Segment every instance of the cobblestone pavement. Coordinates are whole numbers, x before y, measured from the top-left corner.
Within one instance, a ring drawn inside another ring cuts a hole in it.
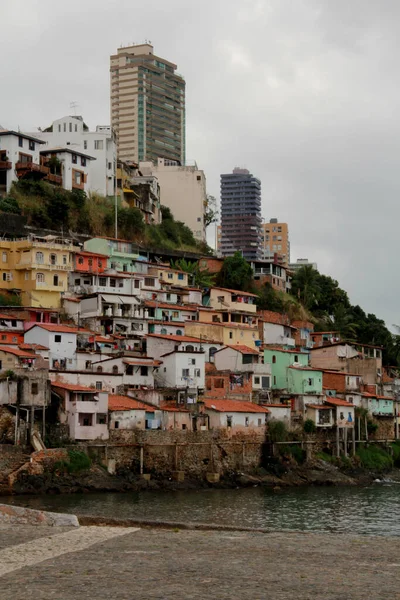
[[[3,552],[25,552],[34,539],[49,551],[57,550],[51,559],[45,554],[31,565],[15,569],[0,578],[0,600],[34,599],[39,600],[96,600],[100,599],[115,600],[279,600],[283,599],[298,600],[312,599],[327,600],[367,600],[400,599],[400,538],[361,537],[329,534],[224,532],[220,531],[181,531],[153,529],[114,531],[114,538],[110,528],[83,528],[73,531],[55,528],[34,528],[13,526],[7,538],[5,527],[0,529],[0,567]],[[79,530],[84,536],[76,536],[80,541],[74,547],[73,537]]]

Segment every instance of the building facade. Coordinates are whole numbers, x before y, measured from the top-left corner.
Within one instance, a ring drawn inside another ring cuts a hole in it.
[[[31,134],[46,144],[42,146],[41,150],[60,148],[67,148],[70,152],[84,155],[90,155],[90,172],[88,190],[106,196],[113,196],[114,192],[116,172],[116,137],[110,125],[97,125],[95,131],[90,131],[81,116],[66,116],[54,121],[51,126],[43,130],[39,130]]]
[[[204,219],[207,206],[206,180],[204,172],[198,168],[196,164],[190,165],[183,165],[176,161],[167,160],[159,157],[155,162],[140,162],[140,171],[144,177],[156,177],[160,187],[160,204],[169,207],[176,221],[181,221],[191,229],[196,240],[205,242],[206,232]]]
[[[221,255],[225,257],[234,255],[237,251],[241,252],[244,258],[250,260],[258,260],[262,258],[261,234],[261,181],[255,177],[246,169],[235,168],[231,174],[221,174]]]
[[[185,164],[185,80],[176,72],[177,66],[170,62],[153,54],[153,46],[148,43],[119,48],[117,54],[110,56],[111,124],[116,131],[118,143],[118,156],[121,160],[137,162],[145,160],[156,161],[160,156],[176,161],[180,164]]]
[[[288,224],[286,223],[278,222],[278,219],[274,218],[268,223],[262,223],[262,233],[261,237],[263,253],[263,259],[273,259],[276,254],[281,263],[287,267],[290,262],[290,246]]]

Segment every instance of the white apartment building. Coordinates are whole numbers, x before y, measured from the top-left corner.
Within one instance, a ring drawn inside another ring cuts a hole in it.
[[[113,196],[116,176],[116,161],[117,155],[115,135],[110,125],[97,125],[95,131],[90,131],[81,116],[66,116],[54,121],[51,126],[43,130],[39,130],[25,136],[33,136],[46,145],[40,149],[44,150],[54,148],[69,148],[76,153],[80,152],[90,156],[94,159],[90,161],[89,191],[98,193],[104,196]]]
[[[204,171],[198,169],[197,165],[189,166],[181,166],[177,161],[173,161],[158,157],[157,165],[150,162],[141,162],[139,166],[140,170],[144,176],[156,176],[160,186],[160,204],[169,207],[176,221],[181,221],[191,229],[196,240],[205,242],[206,236],[206,230],[204,220],[207,204],[206,179]]]
[[[79,190],[87,192],[91,191],[91,180],[93,167],[92,166],[95,161],[94,157],[88,155],[71,148],[67,147],[65,148],[51,148],[43,150],[40,153],[46,165],[50,165],[49,160],[56,158],[59,162],[59,173],[49,173],[47,179],[57,184],[61,184],[64,189],[70,191],[75,190]]]
[[[13,182],[28,175],[40,179],[46,178],[50,172],[49,168],[41,163],[40,152],[44,142],[36,136],[27,135],[11,130],[5,130],[0,128],[0,193],[8,193]]]

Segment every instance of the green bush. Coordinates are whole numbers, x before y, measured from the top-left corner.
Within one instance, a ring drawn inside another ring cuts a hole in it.
[[[286,425],[284,422],[276,420],[271,420],[268,424],[268,430],[269,438],[271,442],[281,442],[286,441],[288,433]]]
[[[305,460],[306,456],[306,452],[302,449],[300,445],[283,445],[279,447],[279,451],[280,455],[285,456],[283,455],[288,455],[294,459],[298,464],[302,464]]]
[[[311,419],[307,419],[304,423],[303,428],[304,432],[310,434],[315,432],[316,431],[316,427],[315,423]]]
[[[87,454],[79,450],[74,449],[68,451],[69,461],[60,461],[55,464],[55,470],[58,470],[66,472],[70,474],[76,474],[86,470],[90,469],[91,465],[91,461]]]
[[[362,465],[365,468],[373,470],[385,470],[389,469],[393,467],[393,458],[384,450],[380,447],[376,444],[366,447],[359,447],[357,450],[357,455],[358,455]]]
[[[316,454],[316,458],[317,458],[326,462],[332,463],[333,464],[337,463],[337,458],[323,451]]]
[[[371,420],[367,420],[367,430],[370,435],[375,434],[378,429],[378,424],[374,422]]]

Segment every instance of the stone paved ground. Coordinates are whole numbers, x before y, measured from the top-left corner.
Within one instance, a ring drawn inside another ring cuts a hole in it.
[[[359,537],[333,534],[220,532],[212,531],[179,531],[155,529],[126,530],[107,528],[86,528],[71,530],[38,527],[34,528],[16,526],[12,528],[0,528],[0,569],[9,550],[26,559],[26,549],[32,547],[32,541],[36,539],[38,547],[58,554],[41,562],[42,557],[36,556],[35,564],[16,569],[0,577],[0,600],[39,600],[95,600],[100,599],[115,600],[279,600],[283,599],[358,600],[400,599],[400,538]]]

